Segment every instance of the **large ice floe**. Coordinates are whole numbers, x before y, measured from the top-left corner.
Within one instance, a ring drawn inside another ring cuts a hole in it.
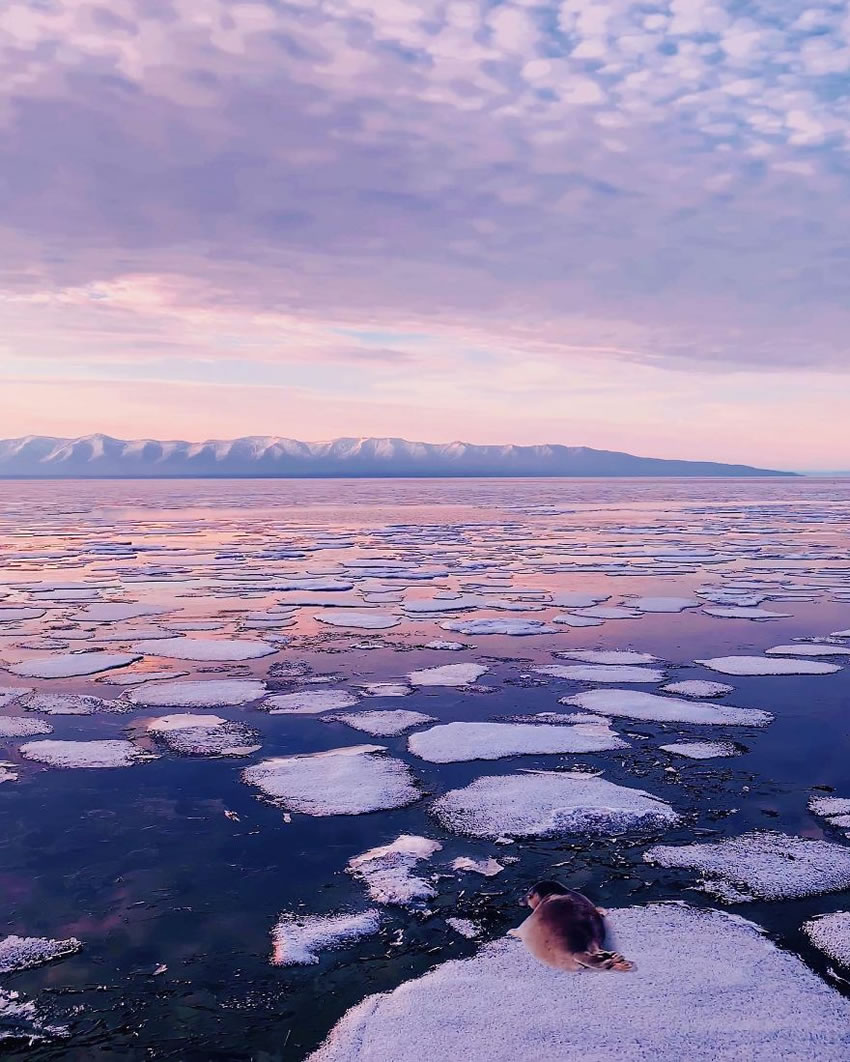
[[[280,916],[272,931],[272,963],[277,966],[304,965],[318,964],[321,952],[338,948],[349,942],[377,933],[380,927],[381,916],[378,910],[368,910],[360,913],[346,913],[326,916],[285,913]]]
[[[589,691],[560,699],[560,703],[578,707],[604,715],[660,722],[680,722],[707,725],[765,726],[773,720],[771,713],[756,709],[739,708],[728,705],[710,704],[633,690],[613,690],[605,689]]]
[[[53,679],[85,676],[123,667],[142,659],[141,653],[114,653],[94,651],[67,654],[57,653],[48,656],[34,657],[9,665],[8,669],[13,673],[23,677],[47,679]]]
[[[700,888],[728,902],[745,902],[757,899],[778,900],[811,896],[850,888],[850,848],[827,841],[805,839],[771,831],[754,831],[717,842],[672,846],[654,846],[643,855],[647,862],[670,868],[692,869],[701,872]]]
[[[488,666],[472,663],[456,663],[413,671],[407,677],[412,686],[451,686],[455,687],[467,685],[475,682],[489,670]]]
[[[663,681],[664,675],[662,671],[645,667],[621,665],[587,664],[566,665],[552,664],[533,668],[535,672],[556,678],[589,683],[615,683],[656,684]]]
[[[272,714],[317,714],[328,711],[345,709],[358,704],[358,698],[347,690],[341,689],[313,689],[298,691],[286,694],[278,694],[268,697],[260,707]]]
[[[696,663],[719,673],[735,676],[774,676],[830,674],[841,670],[839,665],[810,660],[800,660],[777,657],[736,655],[697,660]]]
[[[729,742],[679,742],[660,746],[661,750],[673,754],[696,760],[702,760],[723,757],[732,757],[740,754],[741,750]]]
[[[432,805],[432,812],[443,825],[458,832],[482,838],[548,836],[565,834],[616,835],[632,830],[650,830],[667,829],[678,821],[679,817],[669,804],[645,791],[616,785],[597,775],[583,772],[556,772],[540,771],[479,778],[468,786],[447,792]]]
[[[850,912],[835,912],[808,920],[803,926],[803,930],[813,945],[834,961],[844,967],[850,967]]]
[[[235,678],[231,679],[199,680],[178,680],[145,684],[130,691],[126,697],[133,704],[145,707],[165,707],[208,708],[238,706],[261,698],[266,692],[265,683],[259,680]]]
[[[440,842],[420,836],[403,834],[389,844],[373,848],[351,859],[347,866],[348,872],[366,885],[370,897],[375,903],[403,906],[416,905],[436,897],[436,890],[432,884],[414,873],[414,868],[420,863],[431,858],[442,846]]]
[[[171,659],[214,662],[225,661],[241,661],[255,659],[270,655],[277,651],[276,647],[262,641],[243,639],[231,639],[227,638],[211,639],[184,637],[176,637],[137,642],[133,647],[137,652]]]
[[[445,763],[473,760],[490,760],[518,755],[572,753],[585,753],[627,748],[628,744],[601,722],[570,726],[558,725],[488,722],[452,722],[415,733],[407,740],[410,752],[430,762]]]
[[[288,810],[318,816],[362,814],[373,811],[401,807],[416,801],[421,795],[414,785],[410,769],[401,761],[387,756],[384,746],[360,745],[333,749],[323,752],[266,759],[242,771],[244,781],[257,787],[264,795]]]
[[[0,973],[8,973],[29,968],[60,959],[73,954],[80,950],[82,946],[81,942],[75,938],[60,940],[44,938],[10,935],[0,939]]]
[[[164,716],[147,723],[147,731],[173,751],[183,755],[200,756],[246,756],[258,751],[261,746],[258,742],[258,732],[244,723],[227,720],[214,715],[198,715],[185,713]]]
[[[330,717],[333,721],[337,721],[374,736],[396,736],[414,727],[435,721],[435,717],[419,712],[397,709],[399,710],[378,710],[336,715]]]
[[[561,1062],[566,1059],[591,1059],[595,1062],[733,1062],[739,1058],[754,1062],[845,1062],[850,1046],[850,1003],[809,970],[799,958],[776,947],[753,923],[713,910],[699,910],[676,903],[612,910],[609,915],[619,950],[637,963],[635,974],[562,973],[537,962],[517,939],[503,938],[485,946],[471,959],[452,960],[390,992],[369,996],[346,1013],[308,1062],[431,1062],[435,1059],[468,1059],[472,1062]]]
[[[529,636],[558,633],[556,628],[541,620],[472,618],[467,620],[448,620],[440,624],[442,629],[457,633],[473,636],[491,635]]]
[[[128,741],[115,739],[101,740],[62,740],[46,739],[27,743],[20,746],[20,754],[26,758],[50,766],[69,768],[109,768],[130,766],[151,757]]]

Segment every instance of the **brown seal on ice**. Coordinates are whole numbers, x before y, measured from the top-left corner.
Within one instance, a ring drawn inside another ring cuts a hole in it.
[[[602,911],[585,896],[557,882],[548,880],[539,882],[525,895],[524,902],[534,911],[521,926],[510,932],[522,940],[532,955],[545,964],[561,970],[577,971],[581,969],[631,971],[635,966],[618,953],[605,948],[606,928]]]

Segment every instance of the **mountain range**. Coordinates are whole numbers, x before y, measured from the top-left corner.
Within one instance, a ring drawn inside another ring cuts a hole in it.
[[[72,439],[36,435],[0,441],[0,476],[11,477],[504,477],[709,476],[784,476],[792,473],[728,464],[638,457],[625,453],[559,445],[476,445],[462,442],[442,443],[412,442],[396,438],[343,438],[320,442],[306,442],[280,437],[254,436],[225,441],[213,440],[202,442],[139,440],[120,440],[100,433]]]

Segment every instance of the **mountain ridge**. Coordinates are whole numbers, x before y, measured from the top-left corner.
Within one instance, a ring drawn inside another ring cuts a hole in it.
[[[425,443],[390,437],[345,437],[312,443],[280,436],[246,436],[231,440],[215,439],[198,442],[147,439],[125,440],[98,433],[74,438],[32,435],[0,441],[0,477],[9,478],[253,478],[368,478],[455,477],[756,476],[791,476],[795,473],[735,464],[640,457],[621,452],[555,444],[521,446],[513,444],[481,445],[456,441],[449,443]]]

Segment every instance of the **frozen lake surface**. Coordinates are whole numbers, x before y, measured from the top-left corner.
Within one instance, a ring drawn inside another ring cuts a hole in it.
[[[684,1027],[697,999],[709,1014],[725,982],[715,966],[665,969],[661,953],[765,953],[765,978],[741,974],[741,990],[756,1010],[782,995],[790,1013],[815,1005],[823,1018],[823,1057],[850,1057],[850,970],[846,965],[850,807],[850,480],[124,481],[0,482],[0,954],[0,1054],[42,1060],[305,1059],[327,1039],[326,1058],[366,1059],[351,1043],[381,1042],[395,1060],[427,1057],[430,1027],[415,1009],[459,967],[418,980],[448,961],[477,957],[469,968],[494,997],[469,1016],[466,1038],[500,1008],[499,985],[528,962],[503,936],[523,919],[518,901],[534,880],[554,876],[620,914],[641,984],[633,1005],[618,994],[618,1022],[636,1027],[667,982],[687,987],[664,1001],[672,1028]],[[765,933],[715,915],[670,914],[665,900],[741,915]],[[546,978],[572,976],[532,967],[540,992],[558,994]],[[338,1025],[347,1011],[382,992],[394,992],[386,1005],[367,1003]],[[604,1005],[615,984],[580,990]],[[660,951],[652,926],[672,936]],[[623,1049],[599,1044],[602,1059]]]

